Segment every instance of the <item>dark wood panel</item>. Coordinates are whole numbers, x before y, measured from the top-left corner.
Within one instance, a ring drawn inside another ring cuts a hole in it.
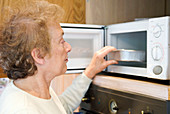
[[[170,16],[170,0],[166,0],[166,15]]]
[[[86,5],[87,9],[86,10],[86,23],[91,24],[102,24],[106,25],[116,23],[118,23],[132,21],[136,18],[146,18],[164,16],[165,14],[165,0],[104,0],[87,0]]]

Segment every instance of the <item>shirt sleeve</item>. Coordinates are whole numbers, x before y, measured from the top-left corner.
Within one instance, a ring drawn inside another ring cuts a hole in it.
[[[59,98],[61,102],[67,113],[68,114],[72,113],[74,109],[75,110],[80,104],[81,100],[84,96],[88,89],[90,84],[92,81],[91,79],[87,77],[83,72],[81,75],[80,75],[74,79],[72,84],[64,91],[62,95],[59,96]]]

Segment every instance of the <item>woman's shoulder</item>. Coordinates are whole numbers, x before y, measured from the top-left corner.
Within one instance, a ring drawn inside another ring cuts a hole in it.
[[[9,105],[12,104],[14,101],[15,104],[20,103],[20,100],[23,99],[24,99],[24,97],[22,93],[18,91],[14,88],[13,88],[11,83],[10,82],[6,88],[5,88],[0,97],[0,103],[1,101],[0,106],[0,108],[2,104],[2,107],[5,105],[11,106]]]
[[[7,86],[2,93],[0,97],[0,101],[4,101],[5,102],[9,101],[10,102],[15,101],[20,102],[17,100],[21,99],[25,98],[24,97],[23,93],[20,91],[19,92],[19,88],[18,90],[13,83],[14,82],[10,82]]]
[[[8,85],[3,92],[0,97],[0,114],[4,114],[13,113],[15,112],[17,114],[21,114],[21,113],[29,111],[29,112],[31,111],[35,111],[36,109],[31,103],[31,99],[29,99],[27,95],[23,92],[14,87],[14,85],[12,83],[12,82],[9,84]]]

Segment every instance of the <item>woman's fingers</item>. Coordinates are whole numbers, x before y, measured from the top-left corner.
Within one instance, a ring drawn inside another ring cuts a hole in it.
[[[100,50],[96,52],[92,59],[90,64],[89,65],[86,69],[84,73],[90,78],[93,78],[95,75],[96,74],[100,72],[108,66],[112,64],[118,64],[118,62],[114,60],[112,60],[106,61],[104,58],[109,52],[117,50],[116,49],[116,48],[109,46],[107,46],[105,47]]]
[[[118,61],[113,60],[109,60],[105,62],[106,66],[106,67],[113,64],[118,64]]]
[[[111,46],[107,46],[97,52],[99,53],[99,54],[102,58],[106,56],[109,52],[114,51],[117,49]]]

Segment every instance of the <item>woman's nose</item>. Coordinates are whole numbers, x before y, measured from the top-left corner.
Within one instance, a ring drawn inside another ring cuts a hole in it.
[[[72,48],[70,44],[66,42],[65,41],[65,45],[66,51],[67,53],[71,51]]]

